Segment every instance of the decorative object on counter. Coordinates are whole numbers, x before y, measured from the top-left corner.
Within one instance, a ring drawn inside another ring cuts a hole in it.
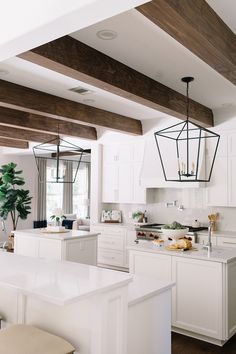
[[[61,208],[56,208],[55,210],[54,208],[53,214],[50,218],[50,219],[55,221],[55,226],[61,226],[61,224],[62,220],[66,219],[66,217],[63,212]]]
[[[214,213],[216,214],[212,214],[208,215],[208,218],[211,224],[212,230],[213,231],[217,231],[217,222],[219,218],[219,213]]]
[[[176,240],[184,236],[188,233],[189,229],[179,223],[175,221],[170,224],[168,224],[164,225],[161,229],[162,234],[167,238],[170,238]]]
[[[43,158],[47,160],[47,167],[51,167],[51,175],[50,172],[47,176],[47,183],[74,183],[76,179],[80,164],[84,155],[88,153],[90,154],[90,150],[84,150],[78,146],[60,138],[59,133],[59,126],[58,129],[58,136],[51,140],[40,144],[33,147],[33,151],[39,175],[40,182],[44,182],[40,172],[39,163],[39,159]]]
[[[132,213],[132,218],[135,222],[142,223],[143,223],[145,216],[145,214],[141,211],[136,211]]]
[[[65,228],[64,226],[49,226],[45,228],[41,231],[44,233],[50,234],[51,233],[65,233],[70,232],[70,230]]]
[[[220,136],[214,132],[190,121],[189,118],[189,111],[191,107],[189,96],[189,83],[195,79],[192,77],[185,77],[181,80],[187,84],[186,97],[187,101],[186,110],[186,115],[187,119],[184,121],[163,129],[154,133],[157,147],[165,180],[175,182],[209,182],[211,178],[213,168],[218,147],[220,138]],[[207,161],[207,169],[201,169],[201,166],[204,165],[205,148],[206,142],[210,137],[212,150]],[[170,164],[169,156],[176,156],[176,165]],[[166,152],[168,146],[168,155]]]
[[[11,218],[12,222],[12,226],[13,232],[17,229],[19,219],[26,220],[28,216],[31,212],[31,205],[30,207],[32,197],[29,194],[29,190],[23,189],[18,187],[25,185],[24,179],[21,175],[23,171],[21,170],[16,170],[17,165],[12,162],[1,166],[0,173],[1,173],[0,180],[0,216],[2,220],[6,220],[9,214]],[[14,232],[10,233],[9,239],[11,242],[13,248],[14,240]]]
[[[195,228],[199,228],[200,227],[200,223],[196,218],[192,223],[192,227]]]
[[[108,223],[121,223],[122,219],[121,215],[121,211],[119,210],[103,210],[102,213],[101,222]]]

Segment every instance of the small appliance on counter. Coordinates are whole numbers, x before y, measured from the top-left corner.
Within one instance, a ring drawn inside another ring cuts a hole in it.
[[[106,223],[121,223],[122,219],[121,211],[119,210],[104,210],[102,211],[101,222]]]

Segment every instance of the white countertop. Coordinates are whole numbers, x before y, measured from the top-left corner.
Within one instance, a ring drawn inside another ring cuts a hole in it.
[[[45,238],[49,239],[64,240],[82,238],[90,237],[93,236],[93,237],[98,235],[98,233],[88,231],[76,230],[66,230],[66,232],[60,233],[54,233],[44,232],[42,231],[46,229],[28,229],[24,230],[18,230],[14,231],[15,236],[29,236]]]
[[[172,288],[175,284],[174,282],[158,280],[154,278],[145,276],[138,275],[134,275],[133,280],[129,285],[128,292],[128,306],[132,306],[149,298],[164,292]]]
[[[132,250],[141,251],[160,254],[165,255],[169,255],[183,257],[185,258],[198,259],[217,262],[224,263],[228,263],[236,260],[236,248],[227,248],[216,246],[214,246],[209,258],[208,255],[207,250],[203,250],[203,246],[201,245],[194,244],[195,250],[181,251],[170,251],[165,249],[165,247],[158,247],[150,241],[148,242],[141,242],[136,245],[127,247],[128,250]]]
[[[125,273],[72,262],[50,260],[38,258],[34,258],[17,255],[4,252],[0,252],[0,286],[9,287],[23,294],[33,296],[54,304],[61,305],[65,305],[85,298],[100,293],[125,285],[132,281],[132,275]]]

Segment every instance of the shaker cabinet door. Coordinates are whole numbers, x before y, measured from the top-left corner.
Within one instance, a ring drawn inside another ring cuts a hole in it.
[[[224,157],[218,156],[215,160],[214,168],[213,169],[212,176],[210,182],[206,185],[208,186],[207,193],[207,203],[208,205],[217,206],[228,206],[228,180],[227,182],[228,176],[228,161],[227,157]],[[208,159],[207,162],[208,164]]]

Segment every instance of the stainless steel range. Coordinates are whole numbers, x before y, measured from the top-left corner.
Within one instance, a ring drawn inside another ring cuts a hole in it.
[[[140,226],[136,228],[136,241],[141,240],[153,241],[155,238],[162,238],[162,234],[161,229],[164,224],[160,224],[154,223],[152,224],[148,224]],[[208,229],[208,227],[198,227],[194,228],[191,226],[187,226],[185,227],[189,229],[188,235],[190,239],[193,243],[197,242],[197,232],[203,231]]]

